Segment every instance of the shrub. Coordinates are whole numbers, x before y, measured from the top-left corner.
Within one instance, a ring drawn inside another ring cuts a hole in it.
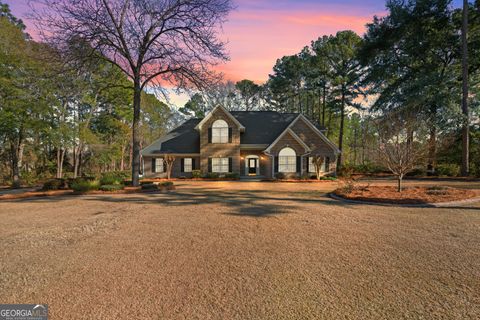
[[[310,178],[309,174],[307,173],[303,173],[300,178],[302,180],[309,180]]]
[[[275,178],[281,180],[286,178],[285,174],[282,172],[278,172],[275,174]]]
[[[225,176],[225,178],[232,179],[239,179],[240,177],[239,173],[235,172],[231,172],[233,173],[227,173]]]
[[[428,191],[432,191],[447,190],[450,188],[446,186],[431,186],[426,188]]]
[[[353,181],[347,181],[341,189],[341,192],[345,194],[350,194],[354,189],[354,185]]]
[[[100,185],[99,181],[95,180],[92,181],[90,180],[76,179],[73,183],[72,181],[71,187],[74,191],[79,192],[84,192],[98,190],[100,186]]]
[[[372,163],[366,162],[368,163],[356,165],[348,165],[344,166],[347,167],[352,170],[352,173],[371,174],[380,173],[386,170],[388,170],[387,169]]]
[[[201,170],[192,170],[192,178],[201,178],[202,176]]]
[[[436,171],[437,175],[442,176],[458,176],[460,173],[460,167],[456,164],[439,164],[436,169]]]
[[[102,191],[113,191],[122,190],[124,188],[123,185],[118,184],[114,184],[112,185],[101,185],[99,189]]]
[[[129,178],[129,172],[125,171],[111,171],[113,172],[108,172],[102,173],[101,177],[100,182],[103,185],[118,185],[123,184],[125,180]]]
[[[54,190],[67,189],[68,187],[68,185],[65,179],[49,179],[51,180],[47,180],[43,185],[42,190]]]
[[[162,182],[161,185],[166,187],[171,186],[174,184],[172,181],[164,181],[166,182]]]
[[[337,178],[333,176],[323,176],[319,178],[321,179],[320,180],[335,181],[337,180]]]
[[[341,167],[339,171],[339,176],[345,178],[350,178],[351,176],[354,172],[354,168],[351,166],[345,165]]]
[[[204,178],[209,179],[215,179],[219,178],[219,174],[215,172],[208,172],[210,173],[206,173],[204,176]]]
[[[159,189],[157,184],[151,183],[144,183],[141,185],[141,189],[144,190],[151,190],[149,191],[157,190]]]
[[[411,177],[421,176],[425,176],[427,174],[425,168],[416,168],[405,175]]]

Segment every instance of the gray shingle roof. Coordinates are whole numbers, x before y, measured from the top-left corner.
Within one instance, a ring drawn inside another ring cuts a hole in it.
[[[273,111],[231,111],[230,113],[245,127],[245,131],[241,135],[241,144],[271,144],[288,126],[298,115],[298,113],[280,113]],[[142,154],[169,153],[200,153],[200,140],[199,133],[194,127],[203,119],[190,119],[155,142],[146,148],[142,150]]]
[[[232,111],[231,114],[241,123],[245,126],[245,132],[241,134],[241,144],[269,144],[273,142],[299,114],[293,113],[280,113],[272,111]]]
[[[167,135],[157,140],[149,146],[142,150],[142,154],[171,153],[200,153],[200,142],[199,132],[194,128],[202,119],[189,119],[181,125],[168,133]]]

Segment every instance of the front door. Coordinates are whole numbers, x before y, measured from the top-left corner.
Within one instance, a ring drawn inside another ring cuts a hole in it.
[[[257,165],[257,159],[255,158],[252,158],[248,159],[248,174],[251,175],[256,175]]]

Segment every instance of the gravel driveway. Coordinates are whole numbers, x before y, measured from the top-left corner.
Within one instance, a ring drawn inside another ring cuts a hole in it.
[[[244,182],[180,182],[176,191],[167,194],[72,196],[5,201],[0,203],[0,303],[49,303],[50,319],[478,319],[480,315],[480,204],[451,208],[398,208],[340,203],[327,197],[324,193],[335,188],[335,183],[307,184]]]

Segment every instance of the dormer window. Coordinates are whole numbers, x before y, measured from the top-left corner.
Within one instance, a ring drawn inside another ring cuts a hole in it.
[[[227,122],[223,120],[216,120],[212,125],[212,137],[211,142],[214,143],[228,143],[229,141],[229,128]]]

